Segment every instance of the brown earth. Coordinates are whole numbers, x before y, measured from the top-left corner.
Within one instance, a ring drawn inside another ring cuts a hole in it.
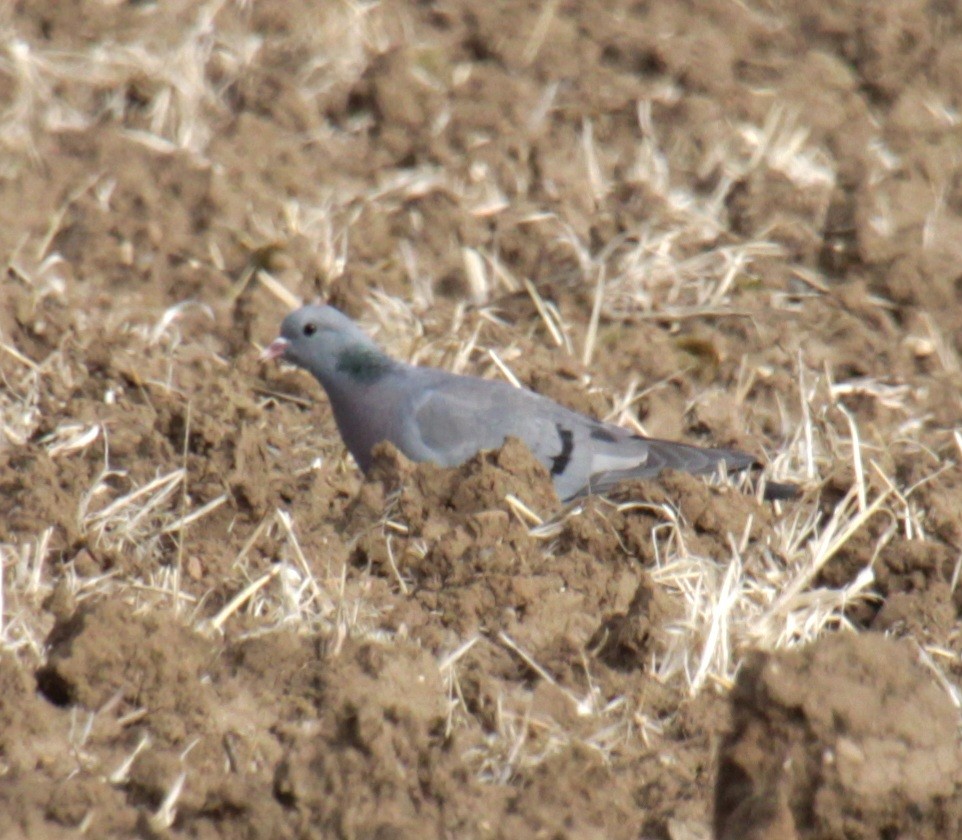
[[[732,728],[720,750],[716,807],[716,829],[718,838],[765,838],[903,836],[934,839],[962,834],[962,751],[958,738],[958,710],[917,661],[916,650],[905,640],[897,644],[875,633],[861,635],[839,634],[803,651],[758,656],[744,666],[732,695]]]
[[[617,2],[148,3],[77,0],[4,6],[0,68],[0,458],[0,837],[316,837],[831,838],[952,837],[962,830],[962,761],[958,749],[962,530],[962,11],[948,2]],[[319,387],[303,374],[257,361],[293,300],[326,298],[363,320],[397,356],[496,377],[496,357],[525,384],[583,411],[641,425],[646,433],[767,453],[775,474],[804,483],[804,499],[774,507],[734,488],[674,474],[562,511],[542,470],[516,441],[452,471],[410,464],[387,447],[365,479],[345,455]],[[593,352],[585,353],[597,288],[602,302]]]

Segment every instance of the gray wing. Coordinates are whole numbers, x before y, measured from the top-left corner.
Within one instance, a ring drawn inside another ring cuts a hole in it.
[[[431,376],[430,381],[417,390],[418,394],[411,407],[412,425],[408,442],[422,457],[447,466],[460,464],[481,450],[499,448],[507,437],[516,437],[526,444],[538,460],[551,470],[566,450],[571,448],[569,428],[580,416],[544,397],[502,382],[448,374],[444,376]]]
[[[700,475],[717,472],[723,463],[732,472],[756,465],[754,457],[730,450],[704,448],[638,436],[620,427],[603,423],[564,407],[540,395],[505,383],[433,372],[415,389],[418,395],[411,407],[411,423],[405,434],[406,454],[417,460],[431,460],[446,466],[458,465],[483,449],[498,448],[509,435],[522,440],[551,474],[559,497],[566,500],[585,493],[604,491],[627,479],[655,477],[666,467]]]

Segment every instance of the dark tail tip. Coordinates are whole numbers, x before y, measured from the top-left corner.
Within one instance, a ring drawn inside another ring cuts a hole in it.
[[[792,500],[801,496],[802,490],[800,486],[796,484],[784,482],[769,482],[764,483],[763,498],[768,501]]]

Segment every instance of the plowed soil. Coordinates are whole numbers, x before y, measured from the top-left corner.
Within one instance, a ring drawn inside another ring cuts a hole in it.
[[[962,586],[962,6],[930,0],[804,2],[505,0],[501,2],[133,2],[16,0],[0,12],[0,591],[0,838],[349,838],[941,838],[962,836]],[[258,360],[291,307],[318,298],[344,308],[397,357],[488,377],[508,376],[575,408],[657,436],[748,450],[805,491],[798,501],[764,503],[751,488],[674,474],[562,508],[542,467],[514,440],[453,470],[411,464],[387,446],[364,477],[344,451],[322,390],[306,373]]]

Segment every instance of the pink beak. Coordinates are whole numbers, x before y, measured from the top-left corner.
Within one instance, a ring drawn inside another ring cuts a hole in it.
[[[263,350],[260,356],[260,361],[265,361],[277,359],[283,357],[290,343],[286,338],[277,338]]]

